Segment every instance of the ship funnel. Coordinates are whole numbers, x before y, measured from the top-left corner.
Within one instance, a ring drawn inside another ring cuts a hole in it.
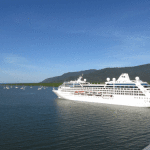
[[[131,81],[128,74],[126,73],[125,73],[121,74],[121,75],[118,79],[117,81],[120,82],[131,82]]]

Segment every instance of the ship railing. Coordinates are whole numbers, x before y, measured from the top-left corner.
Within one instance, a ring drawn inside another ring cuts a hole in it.
[[[95,94],[101,92],[99,93],[106,94],[104,93],[109,94],[125,95],[131,95],[136,96],[134,95],[139,96],[141,96],[145,94],[145,93],[138,88],[131,88],[133,89],[129,88],[125,88],[123,89],[119,88],[115,88],[115,91],[113,88],[107,89],[109,88],[101,89],[93,87],[91,88],[86,87],[88,88],[76,88],[62,89],[63,92],[69,92],[73,94],[76,92],[74,91],[81,91],[79,92],[81,95],[81,92],[83,96],[83,94],[87,95],[86,94],[91,92],[91,93]]]

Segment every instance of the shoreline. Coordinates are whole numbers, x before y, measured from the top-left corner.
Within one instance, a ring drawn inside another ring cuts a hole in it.
[[[9,84],[0,84],[2,86],[42,86],[53,87],[57,87],[61,85],[63,83],[13,83]]]

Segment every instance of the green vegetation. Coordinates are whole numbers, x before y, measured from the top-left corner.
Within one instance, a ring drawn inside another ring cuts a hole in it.
[[[10,84],[0,84],[3,85],[16,86],[44,86],[57,87],[61,85],[63,83],[14,83]]]
[[[144,65],[143,65],[132,67],[113,68],[106,68],[99,70],[88,70],[76,72],[70,72],[63,74],[63,75],[50,78],[45,79],[42,83],[61,83],[65,81],[76,80],[83,74],[83,79],[87,79],[87,82],[94,83],[102,83],[106,82],[106,78],[110,78],[111,81],[113,77],[114,78],[118,79],[121,74],[124,73],[128,73],[131,80],[135,80],[135,77],[138,76],[141,78],[139,79],[145,81],[150,82],[150,64],[146,64]]]

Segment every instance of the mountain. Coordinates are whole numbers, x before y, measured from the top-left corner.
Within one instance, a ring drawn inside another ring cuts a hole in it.
[[[97,83],[105,82],[107,77],[112,78],[110,79],[114,78],[118,79],[121,74],[124,73],[128,73],[131,80],[134,80],[136,76],[139,76],[141,80],[145,81],[150,82],[150,64],[146,64],[144,65],[137,66],[131,67],[125,67],[117,68],[119,67],[113,68],[106,68],[99,70],[94,70],[96,69],[82,71],[76,72],[71,72],[63,74],[63,75],[50,78],[44,80],[42,83],[58,83],[66,81],[74,80],[78,78],[79,76],[83,74],[83,78],[86,78],[88,82],[92,82]]]
[[[83,75],[92,73],[93,72],[97,70],[95,69],[90,69],[92,70],[88,70],[76,72],[70,72],[63,74],[63,75],[50,78],[44,80],[40,83],[60,83],[65,81],[74,80],[78,78],[79,76],[83,74]]]

